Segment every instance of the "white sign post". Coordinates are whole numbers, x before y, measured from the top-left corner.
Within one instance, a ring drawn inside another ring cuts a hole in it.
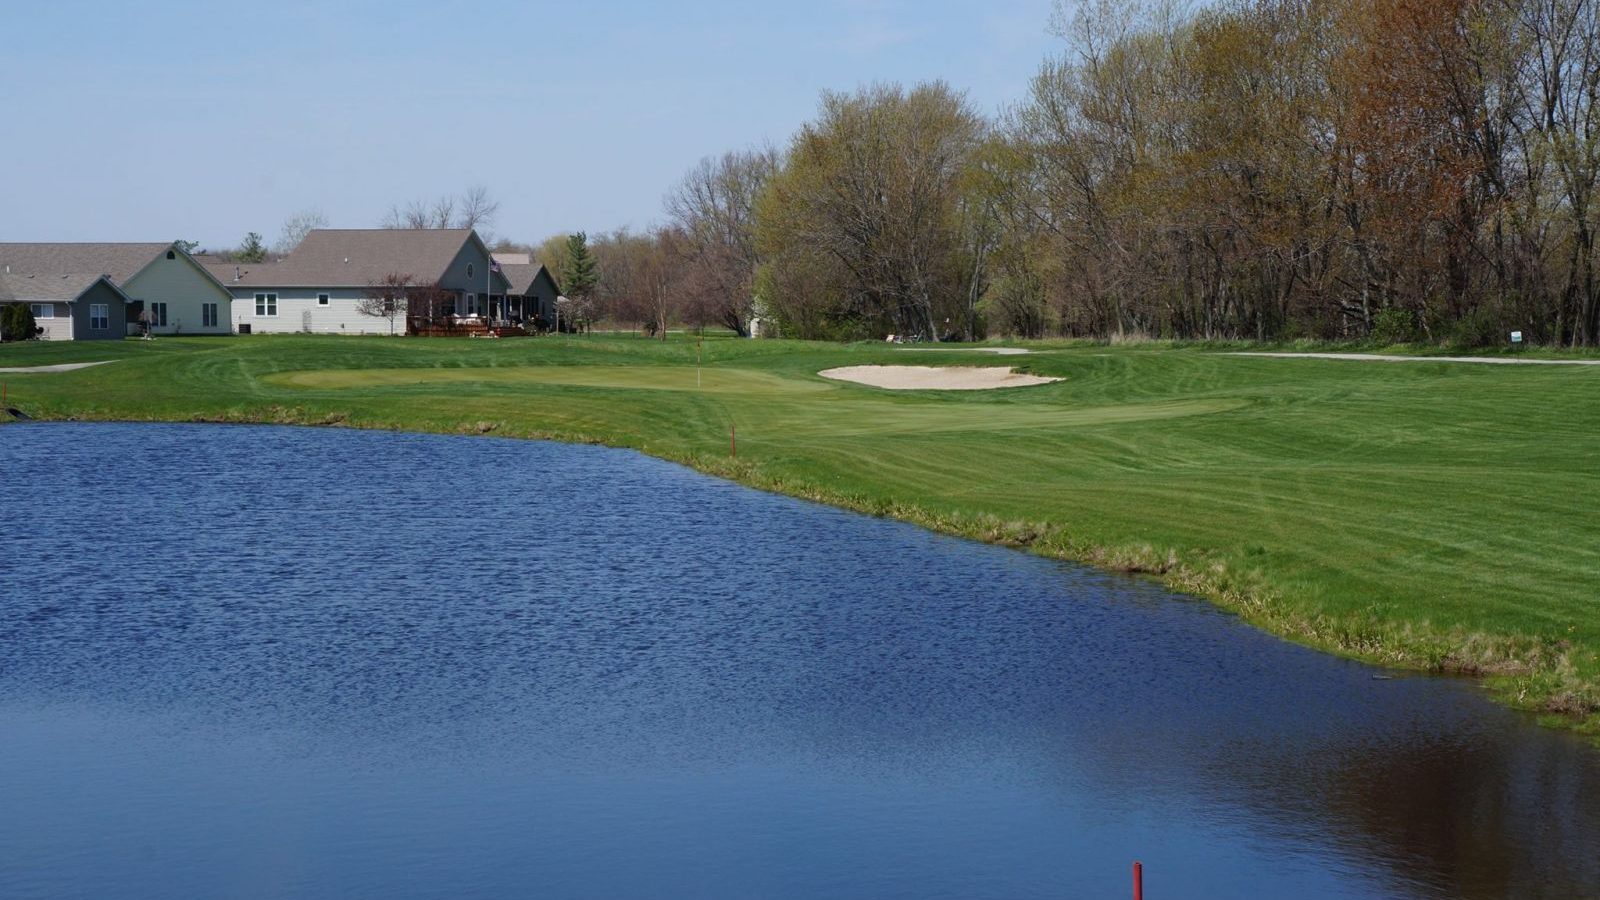
[[[1523,331],[1514,331],[1509,334],[1512,344],[1521,344],[1523,341]]]

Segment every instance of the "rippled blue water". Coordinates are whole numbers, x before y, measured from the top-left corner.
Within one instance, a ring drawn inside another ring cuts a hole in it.
[[[1281,643],[1155,587],[741,488],[628,452],[527,442],[324,430],[69,424],[0,427],[0,547],[0,897],[1125,897],[1131,860],[1145,861],[1149,897],[1600,896],[1600,753],[1487,703],[1468,682],[1397,678]]]

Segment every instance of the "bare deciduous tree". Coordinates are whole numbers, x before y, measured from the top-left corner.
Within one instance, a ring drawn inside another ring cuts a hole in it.
[[[648,330],[663,341],[667,338],[669,324],[682,310],[685,297],[683,290],[686,273],[692,263],[693,255],[689,239],[685,233],[677,229],[663,228],[650,233],[641,247],[642,257],[639,263],[642,294],[648,316]]]
[[[778,154],[770,149],[726,154],[720,158],[706,158],[689,171],[667,199],[666,206],[678,239],[671,242],[695,268],[689,288],[696,309],[745,337],[753,312],[756,273],[760,263],[755,234],[757,201],[779,166]]]
[[[405,319],[410,307],[410,296],[416,284],[412,276],[392,273],[369,285],[357,301],[355,310],[361,315],[388,320],[391,335],[396,334],[396,323]]]
[[[419,199],[400,205],[391,206],[381,221],[382,227],[397,229],[421,229],[478,228],[492,224],[501,204],[492,198],[487,187],[476,185],[459,196],[444,195],[431,202]]]
[[[492,225],[501,205],[490,196],[487,187],[480,185],[468,189],[461,197],[459,203],[459,211],[455,219],[457,228],[476,228],[483,226]]]
[[[300,244],[310,231],[328,227],[329,222],[325,214],[319,209],[314,208],[301,211],[292,215],[284,222],[278,238],[272,248],[274,253],[283,256],[292,253]]]

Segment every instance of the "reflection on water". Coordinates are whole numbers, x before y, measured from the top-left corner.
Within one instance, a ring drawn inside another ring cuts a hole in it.
[[[1143,859],[1151,896],[1600,896],[1600,753],[1487,703],[1470,683],[1419,678],[1374,680],[1372,670],[1283,644],[1154,587],[751,491],[622,451],[508,441],[332,431],[136,425],[35,425],[0,428],[0,472],[7,472],[0,605],[0,896],[1064,897],[1125,895],[1129,862]]]

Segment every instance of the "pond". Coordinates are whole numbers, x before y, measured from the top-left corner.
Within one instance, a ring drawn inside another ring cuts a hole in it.
[[[627,451],[507,440],[328,430],[171,425],[37,424],[0,427],[0,472],[5,472],[0,594],[0,897],[41,897],[1127,897],[1131,861],[1145,863],[1147,896],[1468,897],[1600,896],[1600,752],[1490,703],[1472,682],[1388,674],[1274,640],[1203,604],[1143,583],[742,488]]]

